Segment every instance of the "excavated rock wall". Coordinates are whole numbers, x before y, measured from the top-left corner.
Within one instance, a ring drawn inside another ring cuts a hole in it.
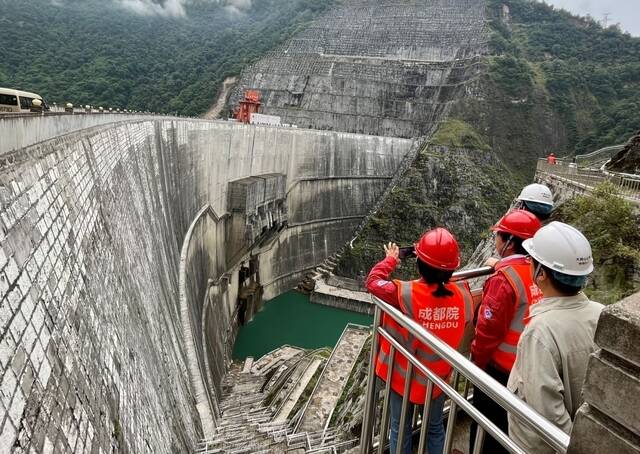
[[[304,127],[400,137],[415,137],[423,135],[448,112],[450,104],[465,93],[466,84],[480,73],[479,58],[486,50],[486,37],[484,33],[484,2],[480,0],[419,0],[414,2],[360,0],[345,2],[331,10],[276,51],[247,69],[230,99],[231,105],[236,105],[245,89],[258,89],[262,94],[262,112],[281,116],[284,122]]]
[[[613,171],[634,174],[640,173],[640,131],[630,139],[623,149],[615,155],[607,165],[607,169]]]

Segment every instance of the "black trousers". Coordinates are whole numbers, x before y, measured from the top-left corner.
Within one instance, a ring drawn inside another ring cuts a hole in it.
[[[508,420],[507,413],[500,405],[496,403],[481,390],[474,388],[473,401],[473,405],[499,428],[506,433],[508,433]],[[508,454],[507,450],[489,434],[485,434],[484,444],[481,452],[484,454]],[[485,372],[501,384],[506,386],[510,374],[490,364],[485,368]],[[470,445],[469,454],[473,452],[475,438],[478,424],[473,420],[470,427]]]

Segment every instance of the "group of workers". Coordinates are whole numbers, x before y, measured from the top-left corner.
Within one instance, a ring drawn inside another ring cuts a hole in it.
[[[480,303],[475,307],[467,281],[449,281],[461,260],[457,241],[449,231],[441,227],[427,231],[414,246],[419,279],[411,281],[390,280],[390,275],[399,263],[399,247],[393,243],[384,244],[385,258],[372,268],[366,283],[369,292],[396,307],[453,348],[459,348],[468,323],[475,323],[475,334],[471,346],[471,360],[478,366],[566,433],[570,432],[574,416],[581,403],[581,389],[589,356],[595,349],[593,338],[602,305],[589,300],[582,291],[593,268],[591,247],[584,235],[572,226],[555,221],[543,226],[553,210],[552,193],[545,185],[533,184],[523,189],[514,208],[502,217],[492,228],[498,258],[489,258],[486,263],[495,270],[484,284]],[[409,385],[409,402],[403,419],[402,406],[408,360],[381,335],[375,370],[377,376],[384,381],[390,380],[390,452],[397,452],[400,423],[404,419],[401,453],[411,454],[411,430],[413,405],[425,405],[428,380],[420,371],[413,368]],[[476,388],[473,397],[473,405],[527,452],[554,453],[537,433]],[[442,379],[447,381],[452,367],[388,315],[383,313],[382,326],[401,346]],[[443,410],[445,394],[434,386],[430,403],[427,439],[427,454],[441,454],[444,446]],[[481,453],[508,452],[487,433]],[[471,428],[469,452],[472,452],[477,426],[474,422]]]

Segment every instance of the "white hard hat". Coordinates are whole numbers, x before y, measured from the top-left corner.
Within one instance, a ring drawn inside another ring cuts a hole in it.
[[[551,206],[553,206],[553,197],[551,192],[549,188],[542,184],[534,183],[524,187],[517,199],[521,201],[526,201],[535,202]]]
[[[533,238],[525,240],[522,245],[532,258],[541,264],[559,273],[574,276],[585,276],[593,272],[593,260],[591,247],[586,237],[578,230],[570,225],[555,221],[537,230]]]

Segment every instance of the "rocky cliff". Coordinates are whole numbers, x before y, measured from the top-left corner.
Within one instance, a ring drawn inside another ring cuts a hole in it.
[[[613,157],[607,166],[607,169],[613,171],[634,174],[640,174],[640,132],[639,132],[631,138],[627,143],[624,148]]]

